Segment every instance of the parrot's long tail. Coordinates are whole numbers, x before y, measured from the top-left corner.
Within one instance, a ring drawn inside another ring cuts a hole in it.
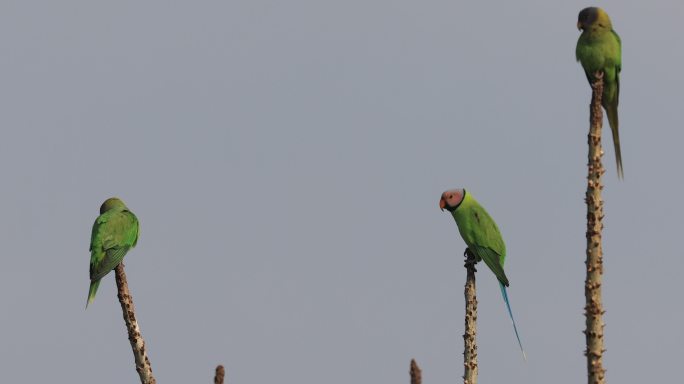
[[[510,317],[512,322],[516,337],[523,355],[524,360],[527,360],[526,354],[523,348],[519,335],[517,328],[511,308],[509,301],[509,300],[505,286],[499,282],[500,287],[502,295],[504,300]]]
[[[620,143],[618,129],[619,124],[618,115],[618,107],[617,102],[603,106],[606,111],[609,123],[612,133],[615,153],[616,159],[618,176],[620,179],[624,179]]]
[[[86,310],[89,304],[90,304],[94,301],[96,294],[98,288],[100,283],[100,279],[95,281],[91,281],[89,291],[88,297],[86,305]]]

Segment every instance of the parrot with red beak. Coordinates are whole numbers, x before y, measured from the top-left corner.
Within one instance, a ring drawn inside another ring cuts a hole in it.
[[[449,211],[455,220],[460,234],[469,249],[475,256],[477,261],[482,260],[494,274],[498,280],[503,298],[509,315],[512,322],[514,331],[524,359],[526,360],[526,355],[523,348],[511,308],[506,288],[509,286],[509,281],[504,271],[504,263],[506,255],[506,247],[497,225],[485,209],[464,189],[454,189],[443,192],[439,202],[440,209]]]

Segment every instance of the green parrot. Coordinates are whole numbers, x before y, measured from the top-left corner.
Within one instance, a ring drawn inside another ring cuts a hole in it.
[[[137,243],[139,232],[139,224],[137,218],[120,199],[114,197],[106,200],[100,207],[100,214],[93,225],[90,247],[91,256],[90,263],[90,287],[86,307],[93,302],[102,277],[118,266],[130,248],[134,247]]]
[[[619,77],[621,69],[621,39],[613,29],[609,16],[603,9],[596,7],[589,7],[582,10],[578,16],[577,28],[583,31],[578,40],[576,48],[576,58],[582,65],[589,83],[593,83],[594,75],[597,71],[603,72],[604,88],[602,98],[602,106],[606,111],[612,134],[619,178],[624,178],[618,129],[618,107],[620,82]]]
[[[478,261],[483,260],[497,278],[508,313],[512,322],[515,334],[525,361],[526,357],[513,315],[506,289],[509,283],[503,268],[506,255],[506,247],[497,225],[484,208],[464,189],[454,189],[443,192],[439,204],[441,210],[447,209],[452,215],[456,222],[461,236],[469,249],[476,257]]]

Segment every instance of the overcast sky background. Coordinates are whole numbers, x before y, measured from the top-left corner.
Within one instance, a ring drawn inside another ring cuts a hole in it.
[[[511,302],[529,359],[523,362],[494,277],[483,265],[478,275],[480,383],[576,383],[586,380],[583,334],[586,158],[590,88],[574,55],[577,36],[576,19],[585,2],[518,1],[506,3],[384,0],[198,1],[3,1],[0,7],[0,143],[2,267],[0,271],[0,382],[136,383],[138,379],[111,273],[104,278],[94,304],[86,310],[90,230],[103,200],[119,195],[141,219],[141,241],[125,258],[129,282],[158,383],[211,383],[215,365],[226,364],[229,383],[408,383],[409,360],[416,357],[427,384],[460,382],[463,371],[463,244],[451,215],[438,209],[439,195],[447,188],[466,187],[496,219],[507,243]],[[681,376],[684,312],[681,299],[682,177],[683,2],[602,1],[623,41],[620,119],[625,181],[618,181],[609,130],[605,129],[605,249],[606,365],[608,382],[667,382]]]

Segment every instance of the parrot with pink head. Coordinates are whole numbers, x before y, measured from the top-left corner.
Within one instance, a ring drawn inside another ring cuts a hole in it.
[[[510,285],[503,269],[506,255],[506,247],[497,225],[485,209],[464,189],[454,189],[443,192],[438,206],[443,210],[447,209],[451,213],[456,222],[460,234],[470,251],[474,254],[478,261],[482,259],[496,277],[499,283],[502,295],[509,315],[513,325],[514,331],[524,359],[527,359],[523,348],[511,308],[506,288]]]

